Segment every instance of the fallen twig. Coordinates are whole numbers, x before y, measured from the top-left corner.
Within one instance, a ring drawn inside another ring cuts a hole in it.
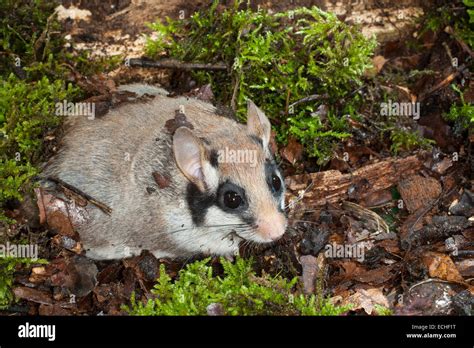
[[[183,62],[173,59],[166,59],[155,61],[139,58],[128,58],[126,61],[127,64],[132,67],[157,68],[166,69],[189,70],[208,70],[215,71],[222,70],[226,70],[229,68],[223,63],[217,63],[213,64],[207,63],[199,63]]]
[[[289,108],[291,108],[302,103],[310,102],[311,101],[323,99],[327,99],[327,95],[320,95],[314,94],[316,95],[311,95],[301,99],[289,105]]]
[[[100,209],[105,213],[109,215],[111,215],[112,211],[112,209],[105,204],[97,200],[91,196],[77,188],[65,182],[58,178],[52,177],[47,177],[47,180],[49,180],[69,190],[82,197],[92,204],[96,206]]]
[[[455,72],[454,72],[450,74],[440,82],[433,87],[425,93],[421,94],[418,99],[420,101],[424,100],[426,97],[439,90],[447,86],[464,70],[465,66],[463,63]]]

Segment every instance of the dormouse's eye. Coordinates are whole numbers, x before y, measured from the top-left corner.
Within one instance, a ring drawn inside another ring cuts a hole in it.
[[[281,188],[281,181],[279,177],[276,174],[272,174],[271,181],[272,188],[275,192],[279,192]]]
[[[224,203],[228,208],[232,209],[236,209],[242,204],[243,200],[241,196],[237,193],[233,191],[226,191],[224,195]]]

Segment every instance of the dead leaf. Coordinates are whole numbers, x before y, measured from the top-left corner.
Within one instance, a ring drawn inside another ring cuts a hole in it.
[[[283,148],[280,152],[282,157],[290,163],[294,165],[297,161],[301,160],[303,153],[303,147],[295,138],[291,137],[288,142],[288,145]]]
[[[459,272],[451,258],[447,255],[441,253],[433,252],[427,252],[423,257],[423,263],[427,266],[429,273],[430,277],[450,281],[464,283],[464,279]]]
[[[373,67],[370,68],[365,71],[365,75],[369,77],[373,77],[380,73],[380,72],[385,64],[388,60],[383,56],[381,55],[377,55],[379,56],[376,56],[372,59]]]
[[[453,165],[453,160],[449,157],[445,157],[440,161],[434,164],[432,168],[432,170],[436,172],[441,175],[444,175],[449,168]]]
[[[460,286],[453,284],[449,284],[433,281],[417,284],[416,284],[410,288],[408,292],[403,294],[403,297],[398,301],[398,305],[395,310],[395,314],[400,315],[408,315],[412,316],[419,315],[451,315],[455,314],[455,304],[453,303],[453,299],[460,290]]]
[[[392,254],[396,254],[396,255],[400,254],[399,242],[395,239],[386,239],[377,243],[376,245],[383,248],[388,252]]]
[[[365,270],[362,268],[358,268],[353,277],[353,279],[359,282],[365,283],[373,285],[380,285],[390,280],[396,276],[396,272],[392,272],[396,270],[395,265],[387,265],[378,268],[369,270]]]
[[[373,207],[384,205],[392,201],[392,195],[391,191],[387,189],[388,190],[384,190],[376,191],[371,193],[365,197],[364,197],[360,203],[363,206],[368,208]]]
[[[41,224],[47,223],[50,228],[56,231],[59,235],[67,236],[75,240],[79,240],[79,236],[75,230],[76,227],[86,222],[89,218],[89,214],[85,207],[80,205],[81,202],[74,199],[70,202],[66,202],[65,200],[55,196],[41,188],[36,188],[35,192],[37,199],[37,204],[39,209],[40,221]]]
[[[390,306],[387,298],[383,295],[382,288],[371,288],[369,289],[359,289],[352,295],[346,298],[342,301],[342,305],[352,305],[351,310],[363,309],[367,314],[371,315],[374,311],[376,305],[379,305],[389,309]]]
[[[387,60],[384,56],[380,55],[376,55],[372,60],[372,62],[376,70],[376,74],[380,72],[387,61]]]
[[[151,252],[144,251],[138,256],[123,260],[123,265],[127,268],[132,269],[137,277],[137,279],[141,279],[147,282],[152,282],[156,280],[159,276],[159,262]]]

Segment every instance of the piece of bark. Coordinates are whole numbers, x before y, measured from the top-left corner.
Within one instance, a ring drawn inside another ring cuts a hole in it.
[[[410,227],[414,223],[411,219],[410,223],[404,223],[400,230],[400,240],[402,248],[406,250],[412,247],[416,247],[430,243],[431,244],[442,240],[454,234],[459,234],[472,225],[470,221],[464,217],[460,216],[433,216],[431,223],[419,229]],[[420,223],[421,219],[417,222]]]
[[[39,307],[38,312],[39,310],[39,315],[44,316],[68,316],[72,315],[71,311],[63,308],[60,305],[56,304],[51,305],[41,304]]]
[[[47,292],[38,290],[33,288],[23,287],[17,287],[13,289],[13,291],[14,295],[18,298],[37,303],[43,304],[47,304],[49,305],[53,303],[52,294]]]
[[[398,184],[398,190],[408,211],[412,213],[433,203],[440,195],[442,190],[441,185],[436,179],[429,177],[423,177],[419,175],[414,175],[402,180]]]
[[[454,215],[460,215],[464,216],[468,218],[474,215],[474,195],[471,191],[467,190],[465,190],[459,200],[454,200],[456,201],[452,202],[449,208],[449,212]]]
[[[350,198],[360,200],[370,195],[374,192],[387,189],[397,184],[400,180],[417,172],[422,166],[422,161],[418,156],[414,155],[409,157],[396,159],[392,158],[364,166],[349,174],[343,174],[336,170],[331,170],[322,172],[290,176],[286,178],[287,194],[286,198],[288,202],[295,202],[301,198],[297,205],[311,208],[325,205],[327,203],[333,203]],[[307,188],[312,182],[311,189]],[[304,192],[303,198],[299,197]]]
[[[466,259],[456,262],[455,263],[456,267],[463,278],[473,278],[474,276],[474,259]]]
[[[83,297],[89,294],[97,284],[97,277],[98,271],[97,267],[93,261],[83,256],[77,255],[70,258],[58,259],[52,266],[57,269],[58,272],[54,273],[51,277],[51,285],[64,289],[67,293],[79,297]]]

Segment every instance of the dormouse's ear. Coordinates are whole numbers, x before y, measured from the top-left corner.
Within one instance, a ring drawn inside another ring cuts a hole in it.
[[[262,140],[263,146],[265,149],[268,146],[270,138],[271,130],[271,126],[269,121],[264,112],[260,109],[249,99],[247,102],[247,125],[248,133],[256,136]]]
[[[189,128],[185,127],[180,127],[175,132],[173,138],[173,150],[175,159],[178,167],[189,181],[197,185],[198,188],[202,191],[206,190],[206,188],[217,185],[218,180],[216,171],[211,165],[208,158],[207,150],[201,140],[193,134]]]

